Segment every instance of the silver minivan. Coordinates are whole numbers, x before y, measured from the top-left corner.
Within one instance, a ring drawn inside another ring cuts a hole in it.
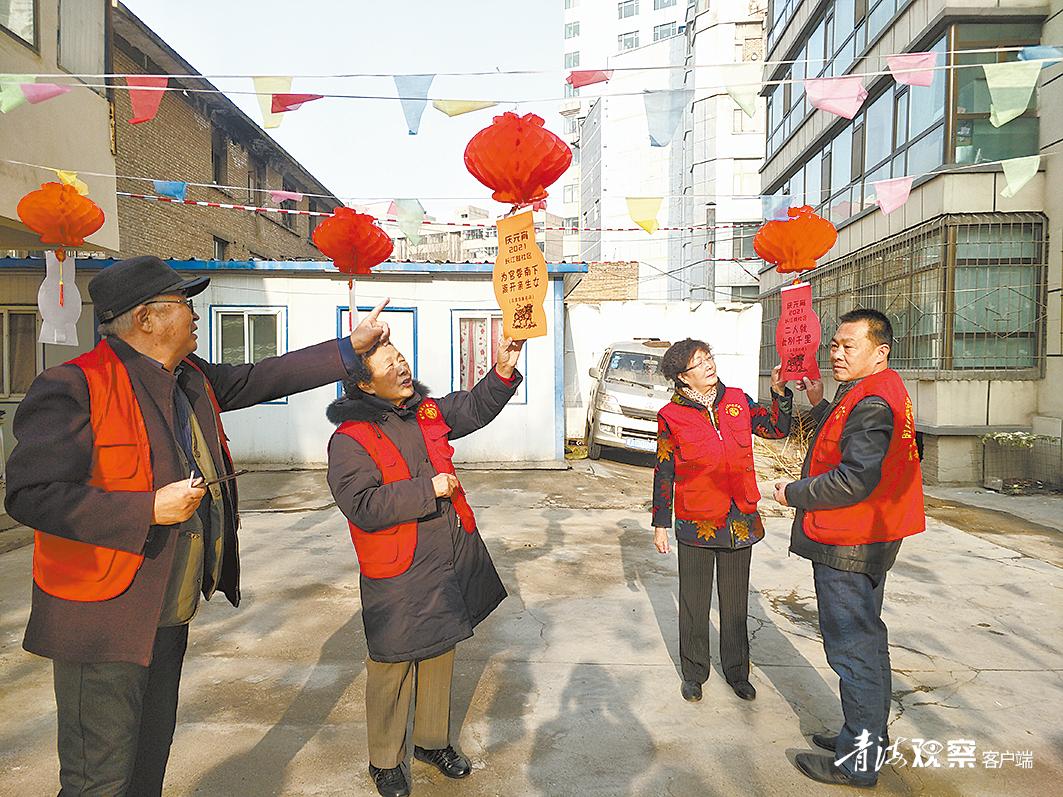
[[[607,347],[598,365],[589,369],[589,374],[596,382],[590,395],[587,425],[587,446],[589,459],[599,459],[603,446],[645,452],[656,452],[657,413],[671,398],[674,386],[662,375],[660,367],[661,358],[671,343],[654,338],[614,343]]]

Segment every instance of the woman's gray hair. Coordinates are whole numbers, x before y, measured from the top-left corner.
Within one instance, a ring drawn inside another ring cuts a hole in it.
[[[105,337],[112,336],[120,338],[129,333],[132,329],[134,324],[133,313],[136,308],[133,308],[125,312],[108,321],[101,322],[97,328],[98,332],[101,337]]]

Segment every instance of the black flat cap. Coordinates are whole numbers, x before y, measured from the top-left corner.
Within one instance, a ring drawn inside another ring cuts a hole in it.
[[[102,322],[109,321],[153,297],[163,294],[180,293],[190,297],[202,292],[209,283],[209,277],[202,276],[186,279],[159,258],[154,256],[140,256],[120,261],[105,268],[89,281],[88,289],[95,308],[97,319]]]

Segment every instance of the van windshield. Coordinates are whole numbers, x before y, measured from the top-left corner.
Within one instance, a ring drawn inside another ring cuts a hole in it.
[[[638,352],[615,351],[611,354],[604,377],[609,380],[614,380],[661,388],[669,388],[669,384],[660,371],[660,357]]]

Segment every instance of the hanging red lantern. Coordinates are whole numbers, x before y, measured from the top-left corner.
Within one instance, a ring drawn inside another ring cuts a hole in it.
[[[346,274],[369,274],[371,269],[389,258],[393,250],[393,240],[377,224],[377,220],[370,215],[358,213],[351,208],[340,207],[315,229],[312,237],[316,246],[331,259],[339,270]]]
[[[43,244],[64,247],[77,247],[85,244],[85,238],[99,230],[105,222],[105,216],[102,210],[91,200],[79,193],[74,186],[49,181],[23,197],[17,205],[18,216],[29,228],[39,235]]]
[[[789,220],[783,221],[768,221],[760,229],[754,238],[754,250],[759,257],[776,266],[778,273],[798,272],[814,268],[817,260],[829,251],[837,239],[837,230],[829,221],[816,214],[810,205],[788,209]]]
[[[544,128],[544,119],[532,113],[520,117],[510,111],[494,118],[492,125],[478,132],[469,142],[466,148],[464,158],[467,169],[480,182],[493,190],[493,200],[518,206],[540,202],[548,196],[547,189],[567,170],[572,160],[572,150],[562,139]]]

